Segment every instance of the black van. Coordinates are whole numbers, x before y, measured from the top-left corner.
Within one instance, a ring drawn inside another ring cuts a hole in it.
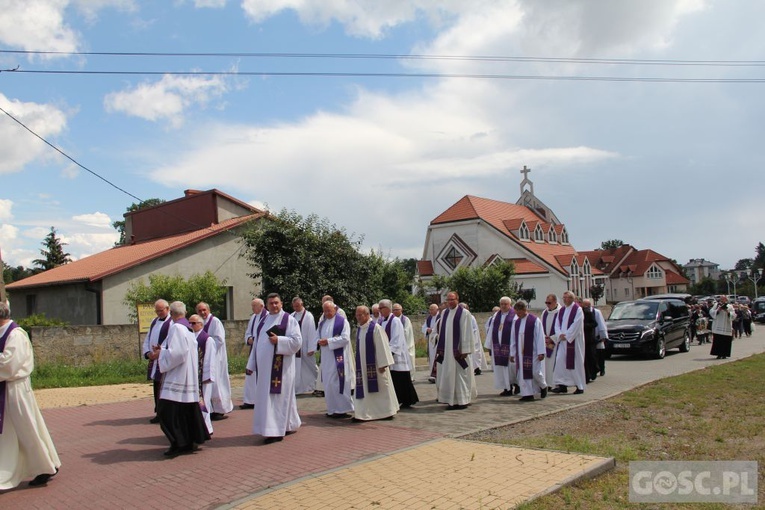
[[[644,353],[658,359],[664,358],[667,349],[678,347],[681,352],[688,352],[690,348],[690,336],[689,332],[690,314],[686,303],[679,299],[657,299],[647,298],[641,300],[620,302],[615,305],[606,323],[608,334],[606,345],[606,355]]]

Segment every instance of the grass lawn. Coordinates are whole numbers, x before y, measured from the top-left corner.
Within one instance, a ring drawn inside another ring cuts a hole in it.
[[[105,385],[147,382],[147,360],[134,360],[132,361],[115,361],[82,367],[63,364],[41,364],[36,366],[31,378],[33,388],[38,389]],[[247,356],[243,355],[229,357],[229,374],[244,374]]]
[[[635,508],[628,500],[629,460],[740,460],[757,461],[760,467],[765,466],[765,392],[761,389],[765,369],[765,355],[757,355],[742,360],[658,381],[604,401],[515,425],[478,433],[467,438],[523,447],[540,448],[614,457],[618,464],[613,471],[594,479],[584,481],[518,507],[524,510],[557,508],[594,509]],[[667,509],[730,508],[724,505],[700,504],[643,504],[638,507]],[[762,468],[758,477],[758,497],[761,506],[765,504],[765,481]],[[594,384],[607,384],[607,376]]]

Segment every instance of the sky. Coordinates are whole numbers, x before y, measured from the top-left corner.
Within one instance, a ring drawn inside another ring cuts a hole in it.
[[[180,199],[185,189],[218,189],[255,206],[321,216],[363,239],[363,246],[391,257],[421,258],[428,223],[466,194],[514,203],[519,197],[522,166],[529,166],[535,193],[565,224],[574,248],[589,251],[609,239],[620,239],[640,249],[650,248],[682,263],[701,257],[730,269],[738,259],[753,257],[765,230],[761,205],[764,157],[765,79],[763,71],[765,2],[754,0],[545,0],[386,0],[0,0],[0,107],[91,172],[85,171],[0,111],[0,249],[6,264],[30,266],[52,225],[75,260],[112,247],[118,235],[111,226],[137,198]],[[645,78],[718,80],[713,82],[649,81]]]

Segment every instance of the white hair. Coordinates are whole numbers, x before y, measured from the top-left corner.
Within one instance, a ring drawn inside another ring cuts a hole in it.
[[[169,305],[170,307],[170,313],[173,315],[181,315],[181,314],[185,316],[186,312],[186,307],[184,303],[179,301],[174,301]]]

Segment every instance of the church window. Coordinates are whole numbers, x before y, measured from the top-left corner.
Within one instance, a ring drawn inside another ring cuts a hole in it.
[[[561,243],[564,244],[568,244],[569,242],[568,235],[566,230],[565,227],[562,231],[561,236]]]
[[[451,269],[455,269],[459,264],[462,260],[464,258],[462,254],[457,251],[455,247],[452,246],[447,252],[443,259]]]
[[[529,230],[527,226],[524,221],[524,223],[522,223],[519,229],[519,235],[520,239],[524,240],[528,240],[530,235]]]
[[[552,243],[557,243],[557,236],[554,230],[554,228],[550,228],[548,239],[549,242]]]
[[[536,225],[538,226],[535,229],[535,241],[540,242],[544,242],[544,234],[542,229],[540,225]]]
[[[664,276],[662,272],[657,266],[653,265],[648,271],[646,276],[650,279],[660,279]]]

